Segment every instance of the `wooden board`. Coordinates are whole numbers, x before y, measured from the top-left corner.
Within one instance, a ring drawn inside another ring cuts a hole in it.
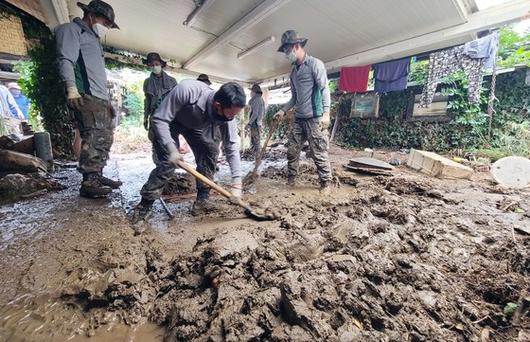
[[[453,178],[470,179],[474,172],[472,168],[463,165],[432,152],[411,149],[407,165],[411,168],[434,177],[443,178]]]
[[[355,167],[360,167],[373,168],[387,170],[393,170],[394,168],[393,166],[383,161],[374,158],[364,157],[360,157],[358,158],[354,158],[349,160],[349,165]]]
[[[378,175],[382,175],[389,176],[393,173],[387,170],[373,168],[354,167],[349,165],[345,165],[343,166],[346,170],[364,174]]]

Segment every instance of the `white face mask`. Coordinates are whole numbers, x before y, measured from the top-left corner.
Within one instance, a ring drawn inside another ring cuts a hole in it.
[[[294,50],[294,48],[290,53],[286,54],[286,58],[291,62],[289,63],[294,63],[297,59],[296,54]]]
[[[162,69],[163,68],[159,65],[157,66],[155,66],[151,67],[151,71],[155,74],[157,74],[157,75],[161,73]]]
[[[109,28],[99,23],[95,23],[92,27],[93,30],[99,38],[103,38],[107,33],[109,30]]]

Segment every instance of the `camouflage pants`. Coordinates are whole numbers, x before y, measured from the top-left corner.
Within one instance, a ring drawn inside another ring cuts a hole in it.
[[[317,119],[309,119],[305,120],[299,119],[295,119],[291,130],[288,135],[288,148],[287,152],[288,172],[288,177],[295,177],[298,173],[300,153],[304,142],[308,141],[312,158],[316,165],[320,182],[329,182],[331,179],[331,169],[328,154],[328,144],[326,134],[321,130]]]
[[[78,168],[79,172],[83,173],[101,172],[106,164],[113,141],[113,118],[108,101],[88,95],[83,95],[83,107],[78,111],[73,111],[74,120],[80,132],[81,142],[81,150]]]
[[[261,127],[257,126],[255,127],[251,127],[250,130],[251,147],[250,148],[252,156],[256,159],[260,151],[261,147],[260,145],[261,141],[260,142],[261,134]]]
[[[198,172],[212,180],[216,170],[216,165],[219,154],[219,143],[220,137],[212,137],[207,135],[205,130],[199,129],[185,129],[171,124],[171,133],[174,140],[178,139],[180,133],[187,141],[195,157]],[[160,145],[157,139],[153,139],[153,148],[156,155],[156,167],[150,174],[148,180],[141,189],[141,196],[147,200],[157,200],[161,195],[164,188],[168,181],[174,173],[175,167],[168,163],[168,157],[165,147]],[[209,196],[210,188],[201,182],[197,182],[197,199],[206,198]]]

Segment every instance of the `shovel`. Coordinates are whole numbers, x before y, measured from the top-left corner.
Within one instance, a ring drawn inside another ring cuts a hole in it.
[[[273,121],[268,134],[261,150],[259,154],[256,159],[255,164],[253,171],[248,173],[243,180],[243,185],[246,187],[252,184],[256,181],[259,176],[258,173],[258,169],[261,164],[263,156],[264,156],[270,139],[277,128],[279,123],[278,121]]]
[[[234,196],[229,192],[197,171],[190,165],[183,161],[176,161],[177,166],[181,168],[190,174],[195,177],[200,181],[214,189],[217,192],[228,199],[232,204],[237,205],[245,209],[245,214],[250,218],[260,221],[270,220],[274,220],[277,218],[270,213],[260,213],[251,208],[248,204],[244,202],[240,199]]]

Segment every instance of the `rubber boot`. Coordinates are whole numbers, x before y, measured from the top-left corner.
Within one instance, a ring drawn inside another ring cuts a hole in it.
[[[80,190],[80,196],[90,198],[100,198],[105,197],[113,191],[109,186],[104,185],[100,180],[98,173],[87,173],[83,175],[83,179]]]
[[[206,214],[215,210],[216,208],[215,204],[209,199],[209,189],[205,189],[203,190],[198,192],[196,201],[194,203],[192,208],[191,213],[194,216],[198,216]]]
[[[154,201],[152,200],[147,200],[143,198],[142,199],[138,205],[132,209],[129,213],[129,217],[130,221],[133,225],[138,223],[142,221],[146,221],[152,214],[152,208]]]
[[[120,181],[113,180],[104,176],[103,175],[100,171],[99,176],[100,182],[104,185],[105,185],[113,189],[118,189],[123,183]]]
[[[330,193],[330,189],[331,189],[329,181],[321,181],[319,190],[322,195],[326,195]]]

